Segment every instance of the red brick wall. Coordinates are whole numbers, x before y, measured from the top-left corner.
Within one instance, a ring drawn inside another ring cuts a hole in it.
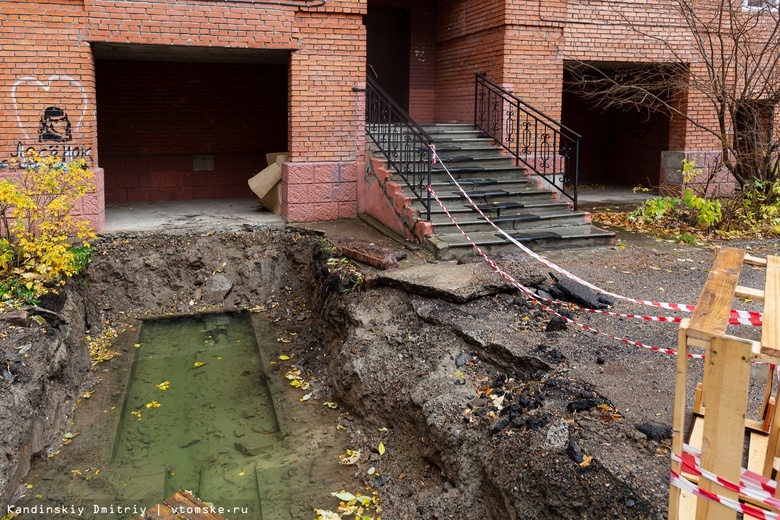
[[[45,154],[85,157],[95,173],[96,192],[87,195],[77,209],[99,229],[104,225],[103,178],[98,166],[98,158],[95,134],[94,72],[84,19],[83,3],[64,0],[37,1],[30,0],[25,2],[0,1],[0,178],[9,169],[1,169],[22,150],[34,148]],[[58,107],[68,118],[71,132],[62,134],[61,140],[55,140],[52,135],[40,134],[41,120],[48,107]]]
[[[692,62],[691,67],[700,71],[701,65],[695,62],[696,58],[686,41],[685,30],[672,0],[657,1],[643,4],[641,9],[632,9],[627,6],[618,13],[613,5],[592,3],[587,0],[569,0],[565,33],[565,42],[560,51],[563,58],[586,61],[647,63],[672,62],[682,60]],[[672,125],[669,147],[692,150],[717,148],[717,140],[691,123],[675,120]],[[697,92],[690,92],[687,97],[688,112],[705,124],[712,124],[714,116],[711,106]],[[675,47],[674,52],[663,42],[668,42]]]
[[[99,144],[106,181],[107,202],[150,201],[180,199],[251,197],[247,179],[266,166],[265,153],[287,151],[287,65],[184,63],[98,60],[96,64]],[[214,171],[193,171],[193,155],[214,155]]]
[[[365,31],[362,21],[362,13],[340,16],[327,15],[320,13],[299,12],[295,19],[297,37],[305,43],[291,56],[290,73],[290,157],[293,162],[356,161],[358,156],[358,142],[361,147],[364,140],[364,114],[355,112],[356,103],[355,88],[365,83]]]
[[[90,43],[177,45],[192,49],[221,47],[286,50],[293,53],[288,68],[274,77],[287,77],[282,89],[288,97],[272,107],[286,114],[286,136],[274,142],[266,136],[258,136],[253,150],[245,149],[251,132],[238,132],[217,121],[210,128],[215,140],[202,151],[198,141],[203,132],[197,114],[204,110],[168,109],[176,114],[197,117],[180,121],[181,125],[198,130],[185,138],[171,137],[182,129],[169,124],[161,107],[142,107],[123,118],[142,116],[156,125],[171,129],[167,136],[150,136],[135,128],[127,132],[115,124],[102,125],[101,148],[105,143],[107,156],[99,158],[111,168],[110,190],[121,200],[122,184],[133,186],[156,182],[167,185],[203,185],[192,173],[191,155],[196,147],[200,153],[213,153],[219,175],[263,167],[265,150],[278,151],[286,145],[291,163],[335,163],[353,169],[363,165],[363,93],[358,90],[365,80],[365,34],[362,21],[366,0],[332,0],[320,8],[300,8],[259,3],[188,0],[121,1],[117,0],[61,0],[12,2],[0,0],[0,96],[0,161],[11,159],[21,141],[23,147],[37,145],[37,128],[45,107],[58,106],[68,113],[72,123],[72,140],[67,143],[86,154],[98,167],[95,79]],[[116,120],[118,103],[109,98],[100,121]],[[146,77],[150,84],[131,78],[137,92],[153,89],[155,78]],[[102,190],[92,205],[103,209]],[[228,196],[213,188],[210,196]],[[240,123],[245,114],[230,117]],[[225,83],[213,87],[225,91]],[[154,171],[167,173],[155,178]],[[226,140],[233,148],[221,146]]]
[[[436,7],[434,3],[424,3],[411,0],[372,0],[370,4],[372,8],[382,8],[409,9],[411,13],[411,28],[409,86],[409,114],[419,123],[429,123],[436,122],[435,115],[436,83],[436,42],[437,18]]]
[[[462,3],[450,0],[439,0],[437,7],[436,76],[436,102],[435,117],[438,122],[473,122],[473,110],[474,74],[479,73],[487,73],[492,80],[500,84],[504,82],[505,38],[505,2],[501,0],[468,0]]]

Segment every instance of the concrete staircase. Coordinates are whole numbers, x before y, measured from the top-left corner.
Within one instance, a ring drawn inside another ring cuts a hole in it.
[[[438,124],[422,126],[434,139],[437,152],[443,162],[434,165],[432,187],[461,227],[487,253],[497,255],[516,252],[517,248],[483,220],[461,195],[444,170],[445,166],[469,195],[493,221],[518,241],[535,250],[614,244],[614,234],[591,226],[589,213],[573,211],[571,202],[551,187],[539,176],[531,175],[522,167],[515,166],[513,157],[507,155],[490,139],[483,136],[469,125]],[[432,251],[438,259],[447,260],[478,254],[473,247],[459,231],[436,202],[432,200],[431,220],[435,234],[427,236],[425,247]],[[412,206],[419,210],[425,219],[425,209],[408,187],[404,186],[404,195],[410,197]]]

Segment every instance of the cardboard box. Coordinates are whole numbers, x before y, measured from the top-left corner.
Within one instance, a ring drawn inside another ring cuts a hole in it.
[[[265,196],[260,198],[262,206],[277,215],[281,215],[282,203],[282,183],[278,181],[272,189],[267,192]]]
[[[279,156],[283,157],[282,162],[277,164],[281,165],[287,158],[288,152],[276,152],[274,153],[267,153],[266,156],[267,163],[270,167],[273,164],[277,163]]]
[[[282,168],[281,166],[287,157],[287,153],[276,153],[274,154],[267,154],[267,160],[270,160],[272,155],[274,161],[266,168],[248,180],[249,187],[259,198],[262,206],[277,215],[281,215],[282,191],[281,187]]]

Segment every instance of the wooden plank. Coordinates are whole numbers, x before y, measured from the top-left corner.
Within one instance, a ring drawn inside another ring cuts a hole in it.
[[[728,325],[728,320],[745,252],[744,250],[733,248],[721,248],[716,257],[691,319],[687,334],[690,337],[707,340],[716,335],[724,335]]]
[[[694,399],[693,412],[697,414],[703,414],[703,386],[701,382],[698,382],[695,390]]]
[[[768,431],[771,420],[771,414],[774,409],[775,401],[772,395],[774,376],[774,371],[769,369],[769,365],[763,364],[756,367],[758,369],[766,370],[765,387],[762,402],[761,417],[766,423],[766,431]]]
[[[764,464],[762,469],[761,474],[769,478],[772,478],[772,474],[774,459],[778,454],[778,441],[780,438],[780,406],[776,405],[773,412],[771,421],[768,441]]]
[[[702,468],[733,482],[737,482],[740,477],[744,439],[748,391],[750,376],[751,342],[745,340],[727,339],[714,337],[707,355],[706,363],[709,369],[709,378],[705,378],[705,389],[707,413],[704,421],[701,464]],[[736,512],[718,503],[705,499],[698,499],[696,520],[736,520]],[[712,481],[706,480],[699,483],[701,488],[727,498],[738,499],[737,494]],[[720,258],[729,249],[724,248],[719,255]]]
[[[675,520],[691,520],[695,519],[697,500],[695,496],[689,493],[680,491],[679,512]]]
[[[767,259],[759,257],[754,256],[746,253],[744,260],[745,263],[756,266],[767,266]]]
[[[687,367],[688,367],[687,327],[690,319],[683,319],[678,330],[678,350],[675,387],[672,450],[674,454],[682,455],[686,410]],[[675,486],[670,486],[670,494],[668,512],[668,519],[677,520],[683,518],[693,518],[689,511],[683,508],[681,490]],[[672,461],[671,469],[681,475],[681,466],[679,462]],[[690,516],[682,516],[684,511]]]
[[[758,474],[762,474],[764,469],[764,463],[767,456],[767,449],[769,442],[769,436],[765,434],[757,432],[751,432],[749,438],[747,469]]]
[[[735,287],[735,297],[741,298],[748,299],[756,301],[761,301],[763,302],[765,298],[765,294],[763,290],[740,286]]]
[[[765,258],[757,257],[746,253],[744,259],[744,263],[756,266],[761,266],[766,267],[767,263]],[[715,246],[715,255],[717,256],[721,248],[720,246]]]
[[[693,423],[690,434],[688,443],[689,445],[701,450],[703,438],[703,432],[704,420],[703,416],[697,416],[699,415],[693,417]]]
[[[780,352],[780,315],[777,314],[780,312],[780,257],[770,256],[767,259],[767,265],[765,289],[764,314],[764,320],[762,328],[761,343],[761,349],[762,353],[776,353]]]

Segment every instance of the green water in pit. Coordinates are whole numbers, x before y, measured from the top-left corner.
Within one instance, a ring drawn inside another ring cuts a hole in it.
[[[256,325],[247,312],[163,319],[143,322],[136,343],[128,348],[128,381],[125,393],[107,384],[102,399],[93,397],[82,403],[96,410],[82,410],[81,416],[93,414],[62,452],[30,476],[35,485],[21,505],[46,504],[83,505],[83,515],[43,515],[29,518],[130,518],[181,489],[191,490],[198,497],[225,509],[224,517],[268,520],[313,518],[313,508],[331,505],[329,493],[343,487],[343,469],[336,462],[344,440],[335,429],[337,413],[314,403],[299,403],[300,391],[285,385],[284,370],[271,375],[278,380],[276,386],[269,379],[255,336]],[[105,424],[94,416],[102,413]]]

